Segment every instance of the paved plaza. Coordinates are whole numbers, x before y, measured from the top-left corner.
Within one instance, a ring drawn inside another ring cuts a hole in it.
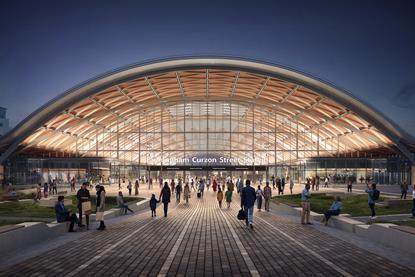
[[[214,192],[208,191],[202,199],[197,199],[194,192],[189,204],[172,204],[167,218],[163,217],[162,206],[157,207],[157,218],[151,218],[149,211],[127,217],[120,221],[108,224],[106,231],[91,230],[80,237],[78,232],[66,243],[1,270],[0,276],[186,276],[355,276],[415,276],[415,271],[353,245],[326,233],[318,231],[314,226],[304,226],[290,218],[265,212],[255,212],[254,223],[254,230],[248,229],[244,222],[236,220],[236,215],[239,208],[238,194],[234,194],[234,201],[230,209],[219,209]]]

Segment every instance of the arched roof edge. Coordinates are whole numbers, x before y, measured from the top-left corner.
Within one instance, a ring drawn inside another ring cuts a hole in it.
[[[344,106],[357,114],[379,130],[396,144],[403,154],[412,161],[412,156],[402,143],[415,143],[415,138],[403,130],[395,123],[373,107],[350,93],[346,90],[339,88],[331,83],[298,70],[274,63],[241,57],[225,56],[179,56],[160,59],[150,60],[115,69],[81,83],[75,86],[52,99],[29,115],[0,139],[0,149],[6,150],[0,157],[0,163],[4,161],[19,145],[23,140],[49,120],[67,108],[86,98],[114,85],[141,77],[151,75],[173,71],[202,68],[218,68],[239,71],[244,71],[279,78],[308,88]]]

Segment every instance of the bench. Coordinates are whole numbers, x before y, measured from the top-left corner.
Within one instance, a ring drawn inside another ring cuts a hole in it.
[[[24,226],[18,225],[3,225],[5,226],[0,226],[0,234],[15,230],[21,228],[25,227]]]
[[[369,225],[356,225],[356,235],[381,244],[386,245],[399,250],[404,251],[408,253],[415,254],[415,234],[411,232],[406,232],[409,230],[406,228],[401,228],[405,226],[398,226],[394,224],[388,223],[376,223]]]
[[[354,233],[355,231],[355,226],[358,225],[362,225],[362,222],[361,222],[349,217],[350,216],[340,214],[339,216],[334,216],[330,217],[329,222],[328,220],[328,225],[347,232]]]
[[[406,226],[402,226],[396,225],[398,226],[390,226],[390,228],[402,231],[410,234],[415,235],[415,229],[414,227]]]
[[[412,198],[410,199],[388,199],[385,201],[385,205],[388,207],[391,207],[399,205],[402,203],[409,203],[409,204],[413,202]]]

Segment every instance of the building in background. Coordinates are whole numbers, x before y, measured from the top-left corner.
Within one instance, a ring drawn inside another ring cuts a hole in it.
[[[8,117],[7,119],[6,114],[7,109],[2,107],[0,107],[0,136],[2,136],[7,133],[10,129]]]

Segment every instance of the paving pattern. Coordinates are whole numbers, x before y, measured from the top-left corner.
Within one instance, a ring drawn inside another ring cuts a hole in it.
[[[188,205],[182,203],[178,205],[172,204],[167,218],[162,217],[162,207],[158,207],[158,216],[152,219],[149,212],[130,217],[124,221],[108,226],[105,231],[92,231],[86,236],[0,271],[0,276],[415,276],[415,271],[359,248],[351,244],[321,232],[310,226],[304,226],[289,219],[264,212],[254,212],[254,230],[248,229],[243,222],[237,220],[238,202],[234,202],[230,209],[220,209],[212,192],[206,192],[203,200],[193,197]],[[240,198],[236,194],[234,200]]]

